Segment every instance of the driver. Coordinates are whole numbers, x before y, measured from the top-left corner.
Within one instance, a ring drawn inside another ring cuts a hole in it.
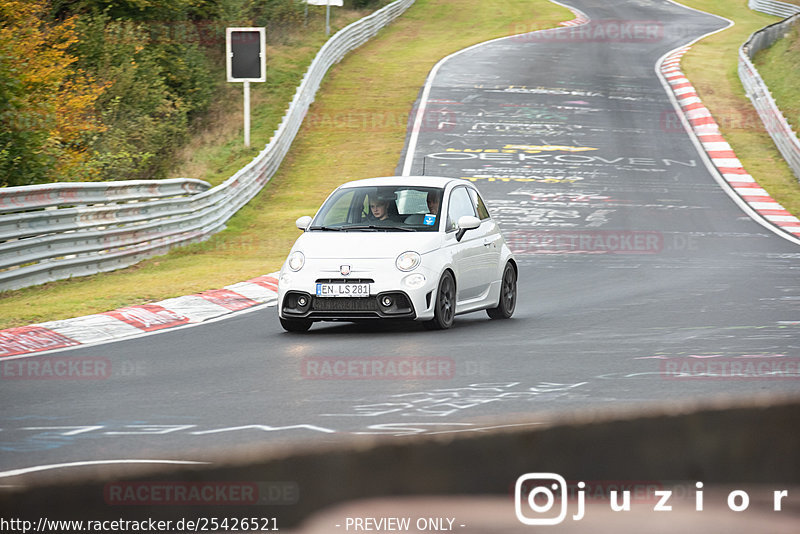
[[[390,224],[399,222],[396,208],[394,204],[394,196],[388,196],[385,194],[377,193],[369,196],[369,219],[374,222]]]
[[[374,219],[384,221],[389,219],[389,202],[386,198],[381,198],[377,197],[370,197],[369,204],[370,213]]]

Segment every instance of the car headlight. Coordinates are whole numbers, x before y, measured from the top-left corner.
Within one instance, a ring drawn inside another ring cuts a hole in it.
[[[295,272],[300,270],[304,266],[305,258],[302,252],[296,251],[290,255],[288,259],[287,264],[290,269]]]
[[[421,263],[421,258],[419,254],[413,251],[409,251],[401,254],[397,257],[396,262],[396,267],[400,270],[406,272],[411,271],[417,267]]]

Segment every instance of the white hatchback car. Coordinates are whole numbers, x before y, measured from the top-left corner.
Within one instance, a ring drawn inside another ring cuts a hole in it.
[[[283,329],[294,332],[307,331],[314,321],[357,321],[369,319],[410,319],[423,321],[430,329],[445,329],[452,326],[455,315],[485,309],[491,318],[510,318],[514,312],[517,298],[517,264],[496,223],[491,217],[479,193],[471,182],[459,179],[423,176],[374,178],[344,183],[328,197],[314,217],[302,217],[295,222],[304,233],[298,238],[280,272],[278,296],[278,313]]]

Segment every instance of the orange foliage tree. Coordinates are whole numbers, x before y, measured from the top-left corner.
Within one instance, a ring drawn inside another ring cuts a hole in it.
[[[77,59],[68,50],[77,40],[74,16],[62,21],[48,20],[47,0],[0,0],[0,119],[2,123],[0,134],[0,185],[19,185],[55,181],[81,181],[99,179],[88,163],[91,155],[88,148],[93,136],[105,128],[95,114],[95,102],[110,83],[99,83],[85,72],[74,65]]]

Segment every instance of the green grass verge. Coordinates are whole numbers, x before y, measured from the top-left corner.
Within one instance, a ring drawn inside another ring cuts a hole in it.
[[[473,44],[514,33],[555,26],[560,21],[572,19],[571,12],[546,0],[509,0],[499,3],[476,0],[418,0],[402,17],[331,70],[285,162],[264,190],[229,221],[228,228],[204,243],[188,246],[120,271],[8,292],[0,295],[0,329],[105,311],[121,306],[154,301],[223,286],[279,269],[298,232],[293,223],[298,216],[313,213],[331,190],[348,179],[393,174],[404,143],[408,115],[430,69],[442,57]],[[228,133],[196,140],[195,151],[207,150],[207,155],[197,158],[196,169],[211,168],[212,181],[226,178],[241,166],[236,155],[241,116],[228,120],[224,110],[239,106],[241,87],[229,90],[237,105],[219,108],[218,126],[209,126],[209,130]],[[251,137],[255,147],[266,142],[274,127],[255,119]],[[263,112],[264,116],[284,110],[288,99]],[[307,62],[295,56],[296,68],[303,71]],[[252,156],[248,151],[243,151],[246,163]],[[183,170],[192,168],[190,156]],[[187,174],[208,179],[208,175]]]
[[[800,184],[770,138],[750,101],[746,96],[738,75],[738,50],[753,32],[779,20],[779,18],[749,10],[746,0],[679,0],[685,5],[728,18],[736,22],[733,27],[702,40],[694,46],[682,61],[683,71],[698,91],[699,95],[718,123],[724,136],[734,150],[746,169],[773,198],[793,214],[800,215]]]
[[[800,25],[795,25],[788,36],[778,41],[770,48],[762,51],[756,55],[755,65],[763,79],[769,88],[779,108],[795,132],[800,132]]]

